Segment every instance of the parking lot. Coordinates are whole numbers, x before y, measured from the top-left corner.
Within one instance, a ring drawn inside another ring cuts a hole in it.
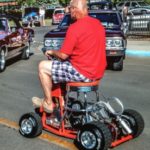
[[[38,63],[42,60],[46,58],[40,50],[42,46],[43,36],[51,27],[45,27],[43,28],[36,28],[36,35],[33,43],[31,49],[33,53],[30,59],[26,61],[24,60],[19,61],[16,59],[8,65],[6,71],[0,74],[0,103],[1,101],[0,110],[0,144],[1,150],[12,150],[10,149],[19,150],[34,150],[32,149],[41,150],[51,150],[76,149],[74,146],[73,141],[68,139],[59,137],[52,134],[43,130],[44,136],[40,137],[41,138],[29,139],[23,138],[18,132],[18,126],[17,128],[18,121],[21,115],[27,112],[32,112],[33,110],[31,99],[33,96],[37,96],[42,97],[43,95],[39,81],[38,77],[37,70]],[[150,83],[150,61],[149,57],[142,56],[137,53],[141,52],[150,54],[149,53],[150,48],[149,44],[149,40],[135,40],[131,39],[128,41],[127,50],[128,54],[125,60],[124,69],[122,72],[118,72],[107,70],[103,79],[100,85],[100,90],[104,95],[109,96],[115,96],[121,99],[124,104],[125,108],[132,108],[140,112],[144,118],[145,122],[145,129],[142,135],[138,138],[123,144],[113,149],[115,150],[134,150],[132,149],[141,150],[148,150],[150,145],[149,143],[150,139],[150,127],[149,112],[150,100],[149,102],[150,95],[149,91]],[[131,52],[136,52],[136,54],[131,54]]]

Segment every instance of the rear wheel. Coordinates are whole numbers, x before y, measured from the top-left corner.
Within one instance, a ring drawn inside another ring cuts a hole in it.
[[[85,124],[78,133],[77,136],[77,147],[78,145],[79,149],[84,150],[106,150],[110,147],[111,143],[112,140],[110,131],[107,126],[107,125],[104,124],[99,122],[93,122],[91,123]]]
[[[123,113],[122,119],[124,119],[124,120],[130,127],[132,131],[132,134],[135,139],[137,137],[143,132],[144,128],[144,121],[142,116],[141,115],[141,114],[134,110],[130,109],[126,109]]]
[[[20,128],[19,131],[21,134],[22,135],[25,137],[32,138],[37,136],[41,134],[42,132],[42,124],[41,119],[39,115],[35,113],[28,113],[26,114],[25,114],[20,118],[19,123]]]
[[[4,71],[6,67],[6,63],[5,52],[6,51],[2,50],[0,52],[0,72]]]

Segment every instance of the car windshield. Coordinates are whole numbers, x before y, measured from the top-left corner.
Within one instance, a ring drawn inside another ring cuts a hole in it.
[[[93,3],[89,4],[89,8],[92,9],[112,9],[113,7],[114,6],[110,3],[100,3],[92,4]]]
[[[24,16],[25,16],[31,13],[35,13],[38,14],[39,12],[39,8],[33,7],[27,7],[29,8],[25,8],[24,11]]]
[[[6,31],[6,20],[4,19],[0,19],[0,31]]]
[[[103,25],[104,26],[107,28],[110,28],[117,25],[118,27],[119,23],[117,15],[117,13],[90,13],[89,15],[92,17],[96,18],[101,21],[101,22]],[[71,17],[70,15],[66,15],[63,20],[60,24],[59,27],[64,28],[62,27],[67,27],[74,22],[71,18]]]
[[[55,14],[64,13],[64,10],[57,10],[56,9]]]

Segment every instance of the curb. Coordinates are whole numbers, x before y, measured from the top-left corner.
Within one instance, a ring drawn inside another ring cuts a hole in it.
[[[126,51],[126,55],[129,56],[143,57],[150,57],[150,51],[140,50],[131,50],[127,49]]]

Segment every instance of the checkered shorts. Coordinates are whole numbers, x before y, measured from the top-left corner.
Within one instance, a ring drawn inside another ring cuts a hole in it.
[[[52,79],[54,83],[67,82],[89,82],[92,81],[81,74],[72,66],[70,62],[66,61],[62,61],[54,60],[52,64]]]

